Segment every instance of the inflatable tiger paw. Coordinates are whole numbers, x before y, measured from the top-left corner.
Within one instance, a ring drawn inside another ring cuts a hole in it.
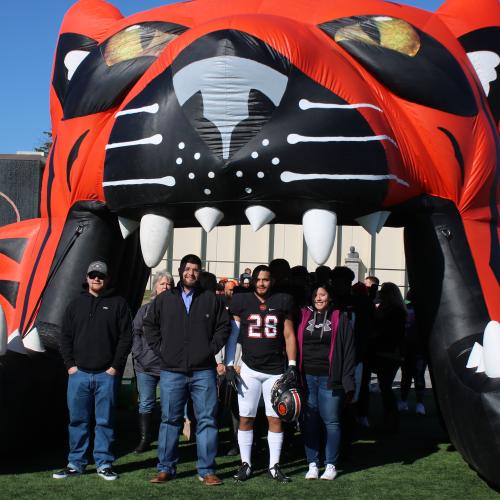
[[[319,264],[329,258],[337,225],[361,225],[374,235],[384,225],[404,226],[407,264],[420,330],[427,335],[437,400],[453,443],[471,465],[490,482],[500,485],[500,364],[499,135],[499,7],[496,0],[449,0],[434,14],[396,3],[373,0],[323,2],[299,0],[198,0],[166,6],[125,18],[104,0],[80,0],[68,11],[62,26],[55,57],[51,89],[51,110],[54,142],[45,171],[40,218],[0,228],[0,388],[2,429],[20,429],[24,411],[18,401],[63,379],[55,348],[64,308],[78,292],[89,261],[97,256],[109,260],[116,285],[135,307],[142,296],[148,272],[164,255],[172,228],[200,225],[208,232],[218,224],[251,224],[255,231],[267,223],[302,223],[309,252]]]

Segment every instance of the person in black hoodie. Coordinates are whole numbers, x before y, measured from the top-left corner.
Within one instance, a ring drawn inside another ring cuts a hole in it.
[[[69,412],[69,451],[67,467],[53,474],[54,479],[63,479],[82,474],[88,462],[86,455],[90,440],[92,416],[95,415],[94,443],[93,454],[98,475],[107,481],[117,479],[118,475],[111,469],[114,458],[111,448],[114,440],[114,410],[120,374],[124,367],[132,344],[132,331],[131,314],[125,299],[114,294],[113,290],[107,288],[109,281],[107,265],[101,261],[94,261],[88,267],[86,283],[88,289],[69,304],[65,312],[60,341],[60,351],[69,375],[67,397]]]
[[[184,419],[184,407],[189,395],[191,397],[197,422],[196,435],[198,461],[197,466],[199,477],[206,485],[217,485],[223,483],[215,474],[215,459],[217,451],[218,430],[217,425],[217,391],[215,354],[223,347],[230,333],[229,317],[221,298],[211,291],[200,289],[201,260],[196,255],[188,254],[181,261],[179,271],[180,281],[178,286],[159,295],[148,311],[143,323],[144,333],[151,348],[160,358],[160,392],[162,415],[158,444],[158,473],[150,482],[163,483],[175,478],[178,459],[178,441]]]
[[[387,282],[382,284],[379,294],[379,303],[375,312],[374,333],[370,350],[373,354],[372,364],[373,370],[377,375],[379,383],[384,412],[383,430],[389,433],[395,433],[399,427],[399,416],[396,399],[392,390],[393,381],[401,364],[404,342],[405,327],[407,312],[401,292],[397,284]]]

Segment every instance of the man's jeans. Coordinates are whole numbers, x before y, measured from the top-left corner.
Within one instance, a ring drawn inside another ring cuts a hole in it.
[[[153,412],[156,404],[156,389],[161,377],[137,371],[136,374],[137,384],[139,395],[139,414],[149,414]]]
[[[319,464],[319,453],[321,429],[323,423],[326,431],[325,463],[336,465],[338,459],[341,433],[340,426],[340,415],[344,398],[344,389],[330,389],[327,387],[328,381],[328,376],[319,376],[305,375],[306,387],[306,403],[303,414],[304,424],[304,440],[307,462]]]
[[[88,448],[91,431],[90,426],[95,412],[95,433],[93,454],[97,470],[110,466],[114,460],[111,450],[114,439],[114,411],[119,377],[110,375],[105,372],[92,373],[79,370],[68,378],[67,400],[68,404],[70,421],[69,426],[69,446],[68,465],[82,473],[88,463],[86,453]]]
[[[160,382],[162,417],[159,434],[158,449],[159,462],[157,468],[160,472],[165,471],[175,476],[178,459],[178,443],[184,419],[184,408],[189,395],[193,403],[195,417],[197,422],[196,432],[197,454],[198,458],[197,467],[200,477],[215,473],[215,459],[217,451],[218,432],[217,427],[217,397],[216,376],[215,369],[194,371],[186,374],[168,371],[161,371]]]

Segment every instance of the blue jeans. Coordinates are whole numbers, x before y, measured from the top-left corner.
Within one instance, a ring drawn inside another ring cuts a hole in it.
[[[217,452],[218,433],[217,426],[217,397],[216,376],[215,369],[194,371],[187,374],[167,371],[161,371],[160,382],[162,417],[159,434],[158,449],[159,461],[157,467],[159,472],[165,471],[175,476],[178,459],[178,442],[184,420],[184,408],[189,396],[192,400],[197,423],[196,434],[197,454],[198,458],[197,465],[198,472],[201,477],[215,473],[215,459]]]
[[[140,414],[148,414],[153,412],[156,404],[156,388],[161,378],[158,376],[136,371],[137,386],[139,395],[139,407],[138,409]]]
[[[340,416],[344,394],[343,389],[329,389],[327,386],[328,376],[319,376],[305,375],[306,404],[303,415],[304,435],[304,440],[307,462],[319,464],[319,450],[321,434],[320,430],[323,424],[326,431],[325,463],[336,465],[338,459],[341,433],[340,426]]]
[[[94,445],[93,456],[98,470],[111,465],[115,458],[111,450],[114,439],[114,413],[119,377],[110,375],[104,372],[92,373],[79,370],[68,378],[67,399],[69,414],[69,446],[68,465],[77,470],[83,472],[88,462],[86,455],[89,446],[92,418],[95,413]]]

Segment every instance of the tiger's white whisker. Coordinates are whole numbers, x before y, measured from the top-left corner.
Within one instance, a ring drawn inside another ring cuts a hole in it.
[[[319,174],[315,173],[309,174],[302,174],[289,171],[285,171],[281,173],[280,178],[283,182],[289,182],[309,180],[350,180],[375,181],[392,180],[408,188],[410,184],[406,181],[393,174],[376,175],[360,174]]]
[[[159,105],[160,104],[156,103],[154,104],[142,107],[124,110],[117,112],[115,115],[116,118],[127,115],[141,113],[145,113],[156,114],[159,109]]]
[[[114,186],[136,185],[153,184],[157,184],[166,186],[171,187],[176,184],[174,177],[170,176],[166,176],[161,178],[141,179],[130,179],[114,181],[107,181],[103,182],[103,187]]]
[[[383,113],[383,110],[377,106],[369,103],[340,104],[328,103],[313,102],[304,98],[299,101],[299,107],[301,110],[316,109],[349,109],[366,108],[370,108]]]
[[[162,142],[163,138],[161,134],[156,134],[156,135],[146,138],[133,141],[113,143],[107,144],[105,148],[106,150],[111,149],[117,148],[134,146],[141,145],[149,145],[147,144],[157,145]]]
[[[305,136],[298,134],[293,133],[288,135],[287,140],[288,144],[296,144],[300,142],[318,142],[322,143],[329,142],[362,142],[379,141],[386,140],[390,142],[397,148],[399,148],[395,140],[389,136],[385,135],[363,136],[353,136],[349,137],[343,136]]]

